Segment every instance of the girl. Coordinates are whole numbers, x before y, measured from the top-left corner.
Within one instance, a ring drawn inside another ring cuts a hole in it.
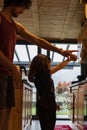
[[[35,56],[31,63],[29,72],[28,77],[29,81],[34,83],[37,90],[38,98],[37,103],[36,107],[37,106],[38,115],[41,127],[41,130],[54,130],[54,128],[56,120],[56,106],[54,88],[54,83],[51,77],[51,73],[52,74],[61,69],[65,67],[72,59],[70,57],[58,65],[55,65],[57,66],[51,68],[50,63],[51,63],[51,59],[47,56],[42,54],[38,54],[40,55]]]

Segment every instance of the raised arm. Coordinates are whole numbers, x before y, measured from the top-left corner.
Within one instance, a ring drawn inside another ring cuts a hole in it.
[[[53,74],[58,71],[65,67],[69,62],[73,60],[73,59],[69,57],[70,58],[68,58],[64,61],[54,67],[50,67],[52,68],[50,70],[51,74]]]

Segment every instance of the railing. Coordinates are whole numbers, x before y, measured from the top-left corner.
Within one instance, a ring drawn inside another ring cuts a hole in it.
[[[23,86],[23,106],[22,119],[22,130],[24,130],[28,128],[28,130],[30,129],[30,127],[32,120],[32,89],[33,88],[29,87],[29,85],[24,83]]]

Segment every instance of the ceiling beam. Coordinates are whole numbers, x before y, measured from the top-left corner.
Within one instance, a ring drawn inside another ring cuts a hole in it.
[[[68,44],[66,43],[71,44],[77,44],[77,39],[61,39],[55,38],[51,38],[41,37],[43,38],[50,42],[51,43],[52,43],[56,44],[54,43],[59,44],[61,43],[62,44]],[[17,40],[16,44],[19,45],[34,45],[25,40]]]
[[[61,43],[66,44],[68,43],[73,44],[77,44],[77,39],[65,39],[53,38],[41,37],[52,43],[57,43],[61,44],[59,43],[63,44]]]
[[[60,37],[62,39],[67,36],[65,36],[66,34],[66,30],[67,32],[67,34],[70,30],[70,25],[72,29],[71,22],[72,24],[72,19],[75,12],[74,11],[78,3],[78,0],[69,0],[71,1],[70,4],[67,14],[67,15],[63,29]]]
[[[37,34],[39,36],[40,35],[39,26],[39,21],[38,8],[38,4],[37,0],[33,0],[32,3],[32,17],[34,26],[35,34]]]

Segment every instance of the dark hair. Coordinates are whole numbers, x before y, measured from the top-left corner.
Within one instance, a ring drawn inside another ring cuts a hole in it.
[[[31,0],[4,0],[4,8],[9,6],[12,5],[18,6],[22,6],[26,9],[27,9],[31,6],[32,2]]]
[[[51,59],[47,56],[42,54],[38,54],[40,55],[35,56],[32,61],[30,65],[29,73],[28,78],[31,82],[33,82],[36,75],[38,75],[38,74],[42,76],[47,73],[49,72],[50,74],[49,65],[50,61],[51,63]]]

